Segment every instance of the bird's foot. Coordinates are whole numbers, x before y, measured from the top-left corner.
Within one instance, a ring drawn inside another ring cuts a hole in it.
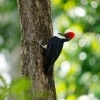
[[[39,45],[44,49],[47,49],[47,45],[43,45],[40,43],[36,41],[33,42],[35,42]]]

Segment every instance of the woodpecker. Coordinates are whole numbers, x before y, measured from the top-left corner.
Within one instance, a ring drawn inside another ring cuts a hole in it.
[[[46,51],[44,62],[44,70],[45,74],[50,75],[52,75],[53,71],[53,66],[55,62],[59,56],[62,50],[64,42],[70,41],[73,37],[74,39],[75,34],[72,32],[68,32],[64,34],[60,33],[57,33],[63,36],[63,38],[60,38],[56,36],[53,36],[53,37],[49,39],[47,46]],[[44,48],[43,45],[42,47]]]

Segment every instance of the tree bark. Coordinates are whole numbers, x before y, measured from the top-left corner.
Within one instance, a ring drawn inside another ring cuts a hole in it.
[[[31,79],[32,85],[30,93],[31,100],[56,100],[56,95],[54,81],[53,76],[45,76],[44,72],[43,71],[43,62],[44,58],[43,53],[43,49],[36,43],[33,41],[37,41],[43,44],[44,45],[46,45],[48,40],[52,35],[52,29],[51,12],[50,1],[48,0],[18,0],[19,16],[20,14],[21,26],[22,31],[21,40],[21,60],[21,70],[23,77],[29,77],[27,78]],[[26,94],[24,95],[28,95],[30,94]]]

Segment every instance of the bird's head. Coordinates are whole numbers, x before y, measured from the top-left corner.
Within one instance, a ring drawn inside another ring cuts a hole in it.
[[[59,34],[63,36],[68,40],[72,40],[70,39],[74,38],[75,35],[74,32],[68,32],[64,34],[58,33]]]

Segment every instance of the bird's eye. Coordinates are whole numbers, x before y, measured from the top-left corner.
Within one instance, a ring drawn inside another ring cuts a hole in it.
[[[69,35],[67,37],[69,41],[71,39]]]
[[[67,37],[69,37],[68,33],[66,36]]]
[[[69,38],[69,34],[67,37]]]
[[[69,41],[70,40],[70,36],[67,34],[66,33],[66,37]]]

